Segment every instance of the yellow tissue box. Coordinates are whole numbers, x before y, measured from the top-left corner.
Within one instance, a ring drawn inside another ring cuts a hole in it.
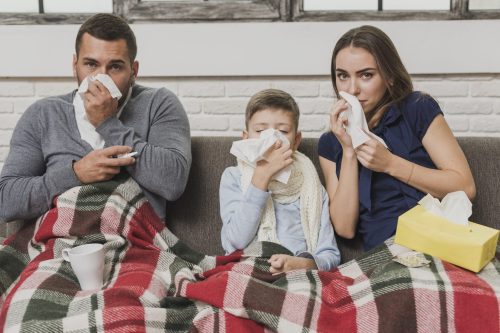
[[[443,260],[475,272],[479,272],[495,255],[496,248],[499,236],[499,231],[495,229],[471,222],[469,222],[469,226],[464,226],[455,224],[435,214],[428,212],[422,206],[418,205],[399,217],[395,238],[395,243],[429,255],[435,256]]]

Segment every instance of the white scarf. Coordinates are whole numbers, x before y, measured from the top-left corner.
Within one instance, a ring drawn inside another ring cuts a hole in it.
[[[307,252],[313,253],[317,245],[320,224],[322,205],[322,186],[315,168],[311,160],[307,156],[297,151],[293,155],[292,171],[289,180],[287,184],[283,184],[273,179],[269,185],[269,189],[271,196],[267,203],[261,218],[256,240],[261,241],[267,241],[279,243],[276,230],[276,219],[273,201],[280,203],[291,203],[300,198],[300,209],[301,221],[307,246]],[[238,159],[238,166],[241,173],[241,189],[244,194],[249,186],[255,169],[243,161]]]

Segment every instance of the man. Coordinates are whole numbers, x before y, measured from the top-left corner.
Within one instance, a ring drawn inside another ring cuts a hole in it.
[[[81,26],[76,39],[76,53],[73,59],[73,71],[79,85],[88,77],[93,78],[99,74],[107,74],[121,93],[121,98],[113,98],[106,85],[98,80],[89,80],[87,92],[79,94],[76,90],[66,95],[48,98],[38,101],[28,108],[19,121],[13,134],[9,153],[0,177],[0,220],[27,219],[38,217],[50,209],[53,198],[73,187],[111,179],[124,168],[141,187],[160,218],[165,219],[165,203],[176,199],[183,193],[187,180],[191,162],[189,123],[185,111],[175,95],[165,89],[153,89],[134,84],[140,66],[135,59],[137,51],[135,36],[126,22],[119,17],[109,14],[96,14]],[[138,153],[133,157],[115,158],[132,151]]]

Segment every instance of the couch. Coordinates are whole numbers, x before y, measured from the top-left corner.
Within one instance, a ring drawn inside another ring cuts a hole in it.
[[[207,254],[223,254],[223,250],[220,244],[220,235],[221,223],[218,204],[218,191],[220,178],[224,169],[228,166],[235,164],[235,159],[229,152],[232,142],[238,138],[216,137],[195,137],[192,141],[192,149],[193,161],[190,177],[185,192],[178,201],[169,204],[167,210],[167,223],[172,231],[194,249]],[[460,137],[458,141],[465,153],[472,169],[477,189],[477,194],[474,201],[472,221],[500,229],[500,176],[500,138],[486,137]],[[342,257],[342,263],[354,258],[363,252],[362,244],[359,238],[349,240],[338,237],[338,242]],[[305,138],[302,142],[299,150],[311,157],[323,181],[317,154],[317,139],[311,138]]]
[[[235,165],[235,159],[229,152],[232,142],[239,138],[229,137],[192,137],[192,149],[193,161],[187,186],[182,196],[175,202],[167,203],[167,224],[171,231],[192,248],[204,254],[215,255],[224,254],[220,242],[221,219],[219,213],[219,205],[218,192],[220,178],[225,167]],[[477,194],[473,204],[473,214],[470,220],[478,223],[500,229],[500,138],[492,137],[459,137],[458,141],[466,155],[472,170],[476,184]],[[359,237],[349,240],[338,237],[337,241],[342,255],[342,262],[349,261],[363,253],[362,243]],[[304,138],[298,150],[311,157],[322,179],[316,148],[318,139],[312,138]],[[4,237],[16,231],[20,223],[8,223],[0,225],[0,236]]]

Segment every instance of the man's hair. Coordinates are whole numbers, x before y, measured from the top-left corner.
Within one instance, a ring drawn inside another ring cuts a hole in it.
[[[125,20],[118,16],[110,14],[95,14],[83,23],[78,32],[76,39],[75,48],[77,57],[78,57],[80,49],[82,37],[86,33],[98,39],[108,41],[114,41],[122,39],[126,41],[129,57],[132,64],[136,58],[137,50],[137,46],[135,36],[129,25]]]
[[[299,109],[297,104],[290,94],[278,89],[267,89],[259,92],[252,96],[246,107],[245,120],[245,125],[247,129],[250,120],[256,112],[266,109],[277,109],[286,111],[292,114],[295,130],[298,131],[298,126],[300,114]]]

